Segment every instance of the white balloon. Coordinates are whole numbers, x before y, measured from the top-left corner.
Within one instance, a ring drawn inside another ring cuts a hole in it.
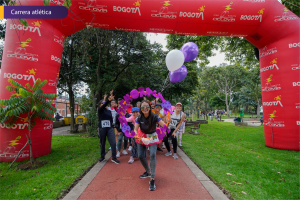
[[[183,53],[179,50],[172,50],[167,54],[166,59],[166,64],[169,71],[174,71],[178,69],[183,65],[185,58]]]

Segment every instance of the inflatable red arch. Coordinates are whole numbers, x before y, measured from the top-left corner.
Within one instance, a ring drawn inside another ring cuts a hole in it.
[[[11,94],[5,88],[8,84],[7,80],[11,78],[23,84],[28,82],[32,84],[37,78],[48,81],[48,85],[44,87],[44,91],[50,93],[56,93],[56,89],[63,48],[64,38],[88,26],[107,29],[142,32],[149,32],[173,34],[213,36],[226,36],[243,37],[259,48],[264,119],[265,143],[267,147],[299,151],[300,103],[299,97],[300,81],[299,51],[300,47],[299,36],[299,30],[300,19],[276,0],[165,0],[72,0],[72,5],[69,11],[69,15],[64,19],[49,19],[45,20],[37,19],[29,19],[27,28],[16,21],[8,20],[7,23],[0,81],[0,99],[8,99]],[[4,124],[0,124],[0,162],[10,162],[26,142],[27,121],[18,121],[17,125],[7,128]],[[49,154],[51,150],[52,122],[46,121],[40,121],[32,131],[33,149],[33,156],[37,157]],[[19,5],[44,5],[42,0],[20,0]],[[29,146],[21,155],[18,161],[29,159]],[[58,0],[53,0],[50,5],[62,5],[64,1]]]

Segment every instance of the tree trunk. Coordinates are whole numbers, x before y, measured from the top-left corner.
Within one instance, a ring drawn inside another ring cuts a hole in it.
[[[70,128],[70,132],[74,132],[75,131],[74,124],[75,126],[74,121],[75,123],[74,116],[74,105],[75,107],[74,103],[75,105],[74,100],[74,95],[72,89],[71,85],[70,87],[69,85],[69,95],[70,105],[69,109],[71,114],[71,121]]]
[[[28,128],[29,132],[28,139],[27,137],[30,147],[30,161],[32,165],[34,160],[33,159],[32,147],[31,136],[31,118],[30,116],[28,121],[29,121],[28,127],[30,128]]]
[[[227,114],[227,116],[230,117],[229,112],[229,105],[228,101],[227,92],[225,92],[225,99]]]
[[[257,103],[257,117],[260,118],[260,100],[258,98]]]

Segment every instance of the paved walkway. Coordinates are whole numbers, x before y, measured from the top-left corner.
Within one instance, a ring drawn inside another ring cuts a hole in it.
[[[85,199],[168,199],[204,199],[229,200],[220,190],[179,148],[178,152],[180,158],[176,160],[172,157],[165,157],[166,150],[163,152],[157,152],[157,164],[155,182],[157,188],[156,191],[149,191],[149,179],[140,179],[139,175],[145,171],[138,159],[137,158],[133,164],[128,164],[129,155],[119,157],[120,164],[118,165],[108,160],[111,156],[111,152],[109,151],[106,156],[106,162],[96,164],[84,177],[64,198],[64,200]]]
[[[61,135],[72,135],[70,132],[70,126],[62,126],[64,127],[54,128],[52,131],[52,136]]]

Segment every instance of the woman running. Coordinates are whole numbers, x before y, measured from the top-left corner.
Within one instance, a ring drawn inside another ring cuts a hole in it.
[[[172,153],[170,149],[170,144],[169,146],[168,138],[171,138],[173,147],[173,153],[174,151],[173,157],[175,158],[173,159],[178,159],[177,152],[177,137],[176,133],[180,127],[181,125],[181,124],[185,118],[185,113],[182,112],[182,104],[178,102],[175,107],[175,111],[170,117],[169,121],[169,125],[170,133],[166,134],[168,135],[164,137],[164,142],[166,147],[168,151],[169,152],[164,155],[167,156],[173,155],[172,154]]]
[[[139,139],[136,139],[138,150],[138,155],[141,163],[146,170],[143,174],[138,177],[143,178],[150,178],[149,187],[150,192],[156,189],[155,183],[156,157],[157,144],[160,142],[157,135],[156,130],[156,122],[161,126],[165,125],[159,116],[151,111],[150,105],[147,100],[142,100],[140,114],[136,120],[135,127],[134,131],[137,136],[138,134]],[[147,146],[149,146],[150,154],[150,168],[149,168],[147,160],[145,156],[147,150]]]
[[[112,114],[110,110],[108,110],[107,106],[114,98],[113,94],[113,90],[111,91],[110,92],[110,96],[106,102],[105,102],[107,95],[105,95],[103,100],[100,101],[100,107],[98,110],[98,115],[99,123],[98,125],[101,144],[101,157],[98,162],[102,162],[105,161],[105,150],[106,136],[108,140],[112,149],[112,159],[111,161],[117,164],[121,163],[116,158],[116,142],[113,128],[112,124],[113,124]]]

